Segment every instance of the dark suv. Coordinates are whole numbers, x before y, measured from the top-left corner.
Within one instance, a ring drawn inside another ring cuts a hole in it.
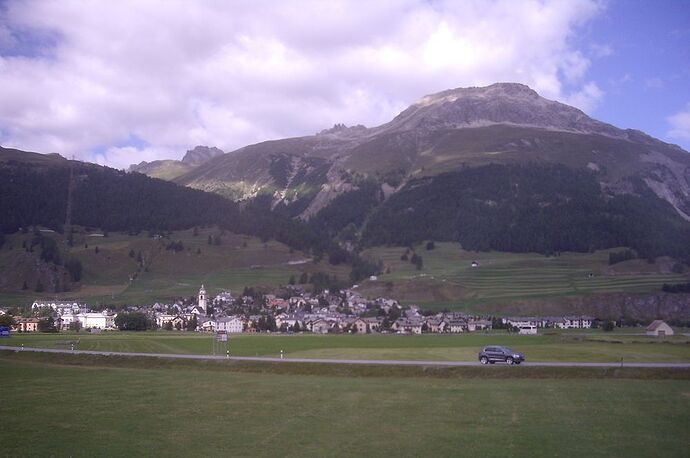
[[[479,353],[478,358],[481,364],[494,364],[496,361],[505,362],[510,365],[515,364],[519,364],[525,360],[524,355],[516,352],[506,347],[500,346],[486,346]]]

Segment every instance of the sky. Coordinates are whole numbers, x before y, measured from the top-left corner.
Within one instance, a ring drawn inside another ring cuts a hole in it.
[[[216,146],[226,151],[269,139],[313,134],[338,123],[375,126],[388,121],[422,96],[450,88],[487,85],[497,82],[520,82],[528,85],[545,97],[576,106],[591,116],[622,128],[635,128],[690,151],[690,0],[493,0],[404,0],[264,1],[86,0],[24,1],[0,0],[0,146],[47,153],[53,152],[119,168],[154,159],[179,159],[195,145]]]

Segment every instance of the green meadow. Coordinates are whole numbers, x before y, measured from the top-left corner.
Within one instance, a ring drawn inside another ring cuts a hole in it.
[[[505,345],[524,353],[529,361],[621,362],[690,362],[690,337],[682,335],[661,339],[619,331],[611,333],[595,332],[564,332],[532,336],[510,335],[498,332],[490,334],[478,333],[459,335],[320,335],[304,334],[282,335],[254,334],[231,335],[227,346],[232,356],[279,356],[282,349],[284,357],[344,359],[436,360],[443,361],[475,361],[480,348],[487,345]],[[214,347],[212,334],[161,331],[141,333],[112,331],[98,334],[80,333],[42,334],[35,333],[15,334],[10,338],[0,341],[1,345],[70,349],[74,342],[76,350],[158,353],[212,354]]]
[[[57,239],[67,256],[79,259],[84,267],[80,289],[58,293],[39,293],[33,290],[36,282],[34,269],[35,259],[20,247],[31,239],[31,234],[11,234],[0,251],[0,270],[8,273],[0,287],[0,305],[28,305],[37,297],[81,300],[93,305],[149,304],[195,295],[203,282],[210,294],[229,289],[235,293],[241,292],[245,286],[273,288],[287,284],[292,276],[298,278],[303,273],[325,272],[346,281],[351,270],[347,265],[331,266],[326,260],[316,263],[307,255],[274,241],[264,242],[257,238],[227,233],[220,237],[221,245],[208,244],[208,237],[221,235],[217,228],[199,228],[196,236],[192,230],[173,232],[168,239],[154,239],[143,233],[135,236],[113,233],[105,237],[93,237],[81,232],[75,235],[74,247],[69,248],[62,234],[45,234]],[[358,287],[360,292],[371,297],[384,296],[434,309],[473,310],[500,312],[502,304],[514,304],[521,301],[547,301],[553,311],[567,313],[567,307],[558,308],[562,298],[611,293],[648,293],[660,291],[662,284],[688,282],[688,275],[671,273],[672,259],[660,258],[650,265],[646,260],[631,260],[612,266],[608,265],[608,250],[591,253],[564,253],[554,258],[532,253],[470,252],[461,250],[457,244],[437,242],[435,250],[426,250],[423,245],[414,247],[425,263],[419,271],[408,261],[400,260],[406,247],[379,247],[366,250],[362,255],[374,261],[381,260],[386,272],[373,281],[363,281]],[[177,240],[183,244],[183,251],[167,250],[165,245]],[[142,269],[136,261],[140,253],[144,261]],[[479,261],[479,267],[471,268],[471,261]],[[25,280],[29,289],[21,289]]]
[[[78,290],[58,293],[39,293],[33,290],[36,281],[33,269],[36,260],[21,248],[23,243],[31,241],[32,234],[16,234],[8,236],[5,244],[0,249],[0,269],[10,276],[0,291],[0,305],[28,305],[37,297],[80,300],[96,306],[102,305],[150,304],[196,295],[202,282],[211,294],[228,289],[237,295],[246,287],[276,287],[287,284],[292,276],[298,278],[304,272],[310,274],[321,271],[345,280],[350,274],[346,265],[332,266],[326,262],[314,263],[310,257],[275,241],[262,242],[259,238],[222,232],[216,228],[199,228],[196,233],[192,230],[176,231],[164,239],[149,238],[145,232],[135,236],[112,232],[106,237],[94,237],[81,232],[75,235],[74,246],[68,247],[63,235],[51,233],[44,236],[56,238],[63,250],[63,257],[72,257],[80,260],[83,266],[81,286]],[[165,249],[172,242],[181,242],[183,249],[179,251]],[[219,237],[220,244],[208,244],[208,237]],[[23,281],[27,282],[28,290],[22,290]],[[137,260],[140,256],[143,261],[141,267]]]
[[[417,303],[433,308],[471,308],[475,305],[494,304],[547,298],[557,302],[561,297],[613,293],[647,293],[661,290],[662,283],[676,283],[688,281],[688,275],[671,273],[672,260],[661,257],[653,263],[637,259],[610,266],[608,260],[609,252],[617,250],[605,250],[592,253],[562,253],[558,256],[547,256],[531,253],[473,252],[461,250],[457,244],[436,242],[434,250],[426,250],[424,245],[415,246],[414,251],[423,258],[423,269],[417,270],[411,262],[400,259],[408,249],[404,247],[376,247],[363,252],[369,259],[382,261],[387,271],[374,281],[367,280],[360,285],[361,291],[371,295],[388,294],[404,301]],[[478,267],[472,267],[473,260],[478,263]]]
[[[612,376],[568,378],[546,376],[538,379],[501,378],[519,368],[498,367],[476,368],[486,376],[462,376],[473,371],[451,370],[428,374],[418,369],[403,377],[380,371],[379,375],[330,372],[307,374],[273,372],[271,365],[251,371],[233,370],[233,364],[184,362],[137,361],[136,357],[119,364],[104,358],[81,361],[81,357],[67,355],[56,363],[41,355],[0,352],[3,398],[0,408],[0,453],[4,456],[262,456],[266,457],[381,456],[603,456],[688,456],[687,426],[690,422],[690,385],[686,376],[674,379],[643,379]]]

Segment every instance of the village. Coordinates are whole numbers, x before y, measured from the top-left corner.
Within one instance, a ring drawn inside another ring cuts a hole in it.
[[[273,294],[255,294],[251,289],[236,297],[229,291],[222,291],[210,299],[203,284],[196,297],[167,304],[158,303],[142,306],[129,306],[116,312],[111,310],[94,311],[88,305],[74,301],[35,300],[31,306],[31,316],[16,316],[11,330],[18,332],[36,332],[41,330],[41,321],[52,320],[52,331],[77,331],[140,330],[153,329],[216,333],[250,333],[263,332],[331,334],[348,333],[395,333],[400,334],[488,332],[493,329],[503,329],[520,334],[536,334],[539,329],[586,329],[597,325],[597,319],[589,316],[511,317],[481,316],[449,311],[431,312],[414,305],[402,305],[394,299],[385,298],[367,299],[351,289],[331,293],[327,290],[317,294],[308,293],[298,286],[289,286],[289,293],[279,297]],[[132,326],[130,318],[134,316],[141,318],[139,326]],[[4,309],[0,314],[10,312]]]

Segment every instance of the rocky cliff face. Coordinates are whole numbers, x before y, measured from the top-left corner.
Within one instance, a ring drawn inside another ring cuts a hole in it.
[[[216,147],[201,146],[197,146],[191,150],[188,150],[182,160],[182,162],[189,165],[194,167],[202,164],[215,157],[225,154],[222,150]]]

